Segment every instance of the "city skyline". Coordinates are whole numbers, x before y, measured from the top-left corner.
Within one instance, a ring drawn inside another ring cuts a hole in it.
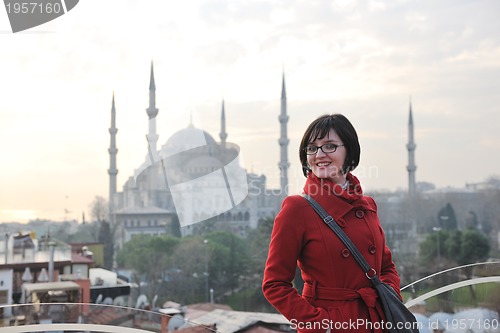
[[[438,187],[461,187],[500,174],[500,94],[496,88],[500,72],[500,3],[493,1],[341,1],[293,2],[256,1],[193,1],[187,4],[152,1],[147,5],[131,1],[107,1],[86,0],[60,18],[25,32],[11,34],[6,12],[0,10],[0,37],[4,52],[0,68],[3,97],[0,101],[0,140],[3,153],[0,180],[0,222],[26,222],[32,218],[80,219],[95,196],[108,197],[109,135],[112,95],[116,104],[118,191],[146,158],[148,122],[147,114],[150,65],[154,62],[156,92],[158,148],[175,132],[188,126],[191,120],[219,141],[222,99],[225,103],[227,141],[240,145],[243,164],[248,171],[266,175],[269,188],[280,188],[279,152],[281,79],[284,72],[286,81],[289,144],[288,148],[290,193],[298,193],[304,181],[298,160],[298,144],[308,123],[323,113],[344,113],[358,130],[362,149],[361,162],[354,174],[361,178],[365,191],[407,189],[408,139],[408,117],[411,98],[415,131],[416,182],[432,182]]]

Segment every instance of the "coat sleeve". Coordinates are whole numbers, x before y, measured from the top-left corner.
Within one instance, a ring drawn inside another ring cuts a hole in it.
[[[269,302],[294,325],[302,332],[317,333],[324,333],[323,325],[329,322],[328,312],[324,309],[315,307],[299,295],[297,291],[292,284],[295,275],[297,263],[304,240],[304,218],[300,203],[301,197],[286,197],[283,203],[282,209],[275,219],[271,237],[268,256],[265,268],[262,289],[264,295]]]

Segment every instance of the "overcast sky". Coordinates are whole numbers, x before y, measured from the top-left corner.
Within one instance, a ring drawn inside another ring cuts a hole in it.
[[[496,0],[407,0],[373,1],[339,0],[329,1],[299,0],[280,1],[258,0],[199,0],[179,1],[81,0],[74,9],[56,20],[20,33],[12,34],[5,9],[0,9],[0,145],[2,157],[0,171],[0,222],[17,221],[24,222],[33,218],[80,219],[95,196],[108,197],[109,139],[110,113],[113,91],[116,97],[118,162],[118,191],[145,159],[150,63],[154,62],[157,93],[159,148],[174,133],[188,125],[191,113],[194,123],[219,140],[221,100],[225,99],[228,140],[241,146],[242,162],[248,170],[267,175],[269,187],[277,188],[279,183],[279,116],[282,72],[286,76],[289,122],[290,183],[293,192],[300,192],[304,179],[299,168],[297,150],[300,139],[306,127],[314,118],[325,113],[344,113],[357,128],[362,148],[361,164],[355,172],[361,179],[366,191],[407,189],[408,108],[411,95],[415,126],[417,181],[433,182],[437,187],[462,187],[500,173],[500,2]]]

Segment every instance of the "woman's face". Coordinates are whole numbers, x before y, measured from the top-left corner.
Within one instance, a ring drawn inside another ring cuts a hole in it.
[[[313,142],[309,142],[307,146],[314,146],[319,147],[327,144],[323,149],[317,149],[316,154],[307,155],[307,161],[311,170],[316,177],[329,179],[336,183],[341,184],[345,183],[346,177],[342,172],[342,168],[346,157],[346,149],[335,130],[331,129],[327,135],[323,138],[317,139]],[[334,152],[326,153],[322,150],[324,149],[330,151],[335,148],[331,144],[338,146]]]

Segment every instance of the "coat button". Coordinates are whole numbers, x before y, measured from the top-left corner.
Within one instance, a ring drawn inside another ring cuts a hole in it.
[[[341,251],[343,252],[341,252],[343,257],[345,258],[349,257],[350,253],[350,251],[346,248]]]
[[[360,219],[364,217],[364,211],[362,210],[358,210],[355,212],[355,216]]]
[[[369,250],[368,248],[370,254],[375,254],[376,252],[376,248],[373,244],[369,246]]]

